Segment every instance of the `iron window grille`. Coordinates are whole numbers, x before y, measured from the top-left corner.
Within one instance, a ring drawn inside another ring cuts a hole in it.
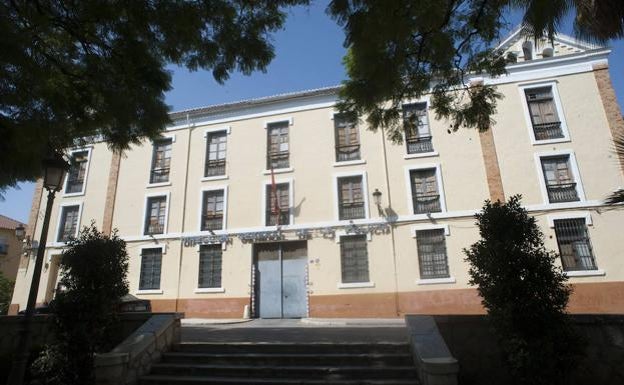
[[[268,143],[267,148],[267,169],[274,169],[289,168],[289,134],[288,132],[289,124],[288,120],[283,122],[271,123],[267,126]]]
[[[357,125],[357,120],[355,117],[345,114],[336,114],[334,117],[335,139],[336,145],[336,161],[338,162],[360,160],[360,148],[359,135]]]
[[[201,245],[199,255],[199,265],[198,288],[221,288],[222,258],[222,251],[220,243],[215,245]]]
[[[148,249],[143,249],[141,255],[141,267],[139,283],[139,290],[158,290],[160,288],[162,257],[162,248],[150,248]]]
[[[597,266],[595,260],[585,221],[586,220],[585,219],[569,219],[555,220],[554,225],[560,254],[564,271],[592,270],[596,270]]]
[[[342,177],[338,179],[339,214],[339,219],[342,220],[361,219],[366,217],[365,203],[363,193],[362,176],[353,176],[351,177]]]
[[[66,206],[62,207],[61,214],[61,220],[58,232],[57,238],[58,242],[67,242],[72,238],[76,236],[78,224],[79,205],[74,206]]]
[[[159,140],[154,142],[152,162],[150,176],[150,183],[164,183],[169,181],[170,168],[171,156],[172,140],[171,138]]]
[[[70,163],[70,168],[68,173],[66,189],[65,190],[66,193],[78,193],[82,192],[84,184],[88,160],[88,151],[82,151],[73,153]]]
[[[273,192],[272,185],[266,185],[266,217],[265,226],[290,225],[290,208],[289,183],[275,184],[275,192]]]
[[[420,274],[421,279],[449,278],[449,271],[445,237],[444,229],[433,229],[431,230],[420,230],[416,232],[418,254]]]
[[[413,154],[433,152],[432,138],[427,115],[427,108],[426,103],[418,103],[414,104],[403,105],[403,124],[405,135],[406,145],[408,154]]]
[[[201,231],[212,230],[219,230],[223,229],[224,194],[224,190],[217,190],[215,191],[205,191],[203,194],[203,203],[201,227]]]
[[[549,202],[552,203],[571,202],[580,200],[577,189],[577,186],[571,171],[569,160],[569,155],[541,158],[542,166]]]
[[[0,236],[0,255],[4,255],[8,254],[9,246],[8,241],[6,237]]]
[[[227,141],[227,132],[224,131],[217,132],[208,134],[207,139],[206,162],[204,176],[207,177],[225,175],[226,165]]]
[[[167,198],[164,196],[157,197],[152,197],[148,198],[147,205],[147,211],[145,221],[145,235],[164,234],[164,229],[165,223]]]
[[[439,190],[436,173],[436,169],[424,169],[422,170],[411,170],[410,174],[412,193],[412,199],[414,214],[423,214],[437,212],[441,212],[441,206]]]
[[[366,235],[358,235],[354,236],[344,236],[340,238],[341,264],[341,269],[342,283],[350,283],[369,282],[369,272],[367,246],[367,240]]]
[[[537,140],[545,140],[563,138],[564,136],[561,123],[559,119],[555,104],[551,86],[524,90],[528,106],[535,138]]]

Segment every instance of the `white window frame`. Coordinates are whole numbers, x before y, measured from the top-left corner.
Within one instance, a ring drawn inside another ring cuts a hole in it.
[[[430,157],[440,156],[433,140],[434,138],[429,111],[430,105],[430,95],[427,95],[422,98],[417,100],[411,100],[402,102],[401,107],[401,133],[403,141],[403,145],[404,159],[410,159]],[[425,109],[427,117],[431,139],[434,151],[425,153],[419,153],[411,154],[407,153],[407,148],[405,132],[403,125],[403,116],[402,114],[404,105],[416,104],[420,104],[425,103]]]
[[[150,238],[164,235],[168,233],[168,223],[170,204],[170,191],[159,192],[149,193],[144,196],[143,215],[142,214],[141,236]],[[151,235],[145,234],[145,230],[147,207],[149,198],[154,197],[162,197],[163,195],[166,199],[165,214],[165,221],[162,234],[155,234]]]
[[[443,229],[445,237],[450,236],[450,226],[447,224],[421,224],[417,225],[411,226],[410,231],[414,240],[416,248],[416,255],[418,263],[420,263],[420,259],[418,255],[417,238],[417,231],[428,230],[432,230]],[[452,284],[456,283],[456,279],[451,273],[451,269],[448,250],[448,247],[446,247],[447,253],[447,262],[449,270],[449,277],[443,278],[428,278],[422,279],[420,278],[416,280],[416,285],[448,284]],[[446,245],[446,238],[445,243]]]
[[[532,145],[537,145],[559,143],[569,142],[571,141],[568,128],[566,121],[564,112],[557,86],[557,80],[544,81],[527,83],[522,83],[517,86],[521,97],[523,110],[525,118],[526,126],[529,132],[529,137],[531,141]],[[543,87],[551,87],[551,90],[557,113],[560,121],[563,138],[543,140],[536,140],[531,115],[529,109],[525,91],[528,90]]]
[[[225,243],[217,242],[212,243],[208,243],[208,245],[212,245],[221,244],[222,256],[222,266],[221,287],[209,288],[201,288],[197,287],[194,289],[194,293],[199,294],[205,294],[224,293],[225,289],[223,286],[223,267],[224,251],[226,250]],[[197,262],[195,271],[199,274],[200,250],[200,246],[203,246],[198,244],[194,247],[197,253]],[[196,287],[200,283],[198,278],[196,281]]]
[[[221,230],[212,230],[216,233],[227,229],[227,215],[228,193],[228,185],[221,185],[217,186],[209,186],[200,188],[199,205],[198,222],[197,228],[198,232],[202,234],[210,234],[210,231],[206,230],[202,231],[201,229],[203,212],[204,208],[203,206],[204,202],[204,193],[210,191],[223,191],[223,221]]]
[[[163,259],[166,254],[167,248],[165,244],[153,244],[151,245],[141,245],[139,248],[139,259],[138,263],[139,269],[139,275],[137,281],[137,289],[135,292],[136,295],[150,295],[163,294],[164,292],[162,288],[163,270],[163,262],[161,259],[161,280],[160,285],[161,289],[155,289],[141,290],[138,288],[140,284],[140,279],[142,263],[142,254],[144,249],[152,249],[161,248],[161,254]]]
[[[278,123],[287,122],[289,127],[294,125],[294,120],[292,116],[282,118],[263,121],[263,128],[267,131],[269,125]],[[290,155],[292,153],[291,148],[291,132],[290,127],[288,133],[289,137],[289,161],[290,167],[284,168],[274,169],[273,172],[274,174],[281,173],[287,173],[295,171],[292,165],[292,159]],[[268,154],[268,138],[265,144],[265,167],[268,160],[266,158]],[[266,169],[261,173],[264,175],[270,175],[272,170]],[[265,138],[267,137],[268,133],[265,132]]]
[[[147,188],[170,186],[171,184],[171,178],[172,164],[170,164],[170,168],[169,181],[165,182],[150,183],[151,179],[152,164],[154,155],[154,144],[155,144],[153,140],[150,141],[152,147],[150,155],[151,153],[149,164],[149,170],[147,184]],[[173,151],[174,147],[173,145],[176,141],[176,134],[172,133],[162,133],[160,139],[171,139],[171,145],[172,143],[171,150],[172,154],[171,158],[171,162],[173,162]]]
[[[63,245],[67,243],[59,240],[59,235],[60,225],[62,221],[63,211],[63,207],[79,206],[78,213],[78,219],[77,223],[76,230],[74,237],[77,237],[80,230],[81,224],[83,204],[83,201],[75,202],[65,202],[60,204],[59,207],[56,230],[54,239],[55,243]]]
[[[369,197],[367,177],[367,171],[353,171],[351,172],[342,172],[333,174],[333,187],[334,207],[334,217],[337,222],[341,223],[353,221],[354,222],[362,221],[370,219],[369,202]],[[353,177],[355,176],[360,176],[362,179],[362,193],[364,198],[365,218],[361,218],[350,220],[340,220],[340,197],[338,191],[338,178]]]
[[[583,185],[574,151],[572,150],[558,150],[554,151],[534,153],[534,162],[536,167],[539,180],[539,185],[543,200],[543,203],[549,207],[566,207],[572,204],[577,204],[581,202],[585,202],[586,198]],[[542,166],[542,158],[561,156],[565,156],[569,156],[570,171],[572,172],[576,186],[577,193],[579,197],[579,201],[569,202],[550,203],[546,186],[546,181]]]
[[[412,196],[413,195],[410,175],[411,171],[416,170],[435,169],[436,175],[436,180],[440,197],[440,204],[441,212],[429,213],[433,215],[447,212],[447,209],[445,195],[441,167],[440,163],[431,163],[429,164],[425,164],[409,165],[404,167],[404,175],[407,191],[407,200],[410,216],[425,216],[429,214],[415,214],[414,211]]]
[[[280,227],[286,227],[291,226],[295,224],[294,215],[294,178],[283,178],[279,179],[275,179],[275,185],[284,184],[289,184],[289,225],[280,225]],[[263,182],[262,187],[261,222],[263,228],[272,228],[275,226],[266,226],[266,202],[267,198],[266,194],[267,186],[271,186],[273,181],[269,180]]]
[[[225,132],[227,137],[231,134],[231,126],[227,125],[223,126],[204,129],[203,134],[204,142],[204,146],[203,161],[204,169],[207,160],[206,158],[208,154],[208,141],[209,134],[221,132]],[[226,148],[226,172],[224,175],[214,176],[208,177],[204,176],[205,170],[202,172],[202,176],[201,181],[206,181],[223,180],[228,179],[227,170],[228,172],[227,164],[227,160],[229,151]],[[226,138],[226,143],[228,143],[230,138]]]
[[[69,179],[69,172],[66,173],[63,185],[63,197],[70,197],[81,196],[85,194],[86,186],[87,184],[90,165],[92,150],[92,146],[82,147],[69,151],[70,161],[73,157],[74,152],[75,153],[87,151],[87,161],[83,183],[82,188],[80,192],[72,193],[67,193],[67,186]]]
[[[570,212],[548,215],[547,218],[549,228],[555,229],[554,220],[577,219],[584,219],[587,227],[593,226],[593,222],[590,211],[580,211],[578,212]],[[583,270],[563,271],[564,274],[569,277],[582,277],[605,276],[606,272],[602,269],[597,269],[595,270]],[[593,257],[597,266],[598,265],[595,251],[592,246]],[[558,241],[555,233],[554,238],[557,245],[557,253],[559,253],[558,246]],[[561,256],[559,256],[558,263],[562,266]],[[589,228],[588,231],[588,236],[589,234]]]

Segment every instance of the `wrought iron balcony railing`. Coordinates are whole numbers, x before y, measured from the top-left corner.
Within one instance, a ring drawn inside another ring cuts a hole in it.
[[[407,154],[412,154],[432,152],[434,151],[432,143],[432,136],[412,136],[406,138],[407,150]]]
[[[355,144],[353,145],[342,145],[336,146],[336,158],[337,162],[359,160],[360,158],[360,144]]]
[[[414,194],[412,198],[413,200],[414,214],[422,214],[436,212],[441,212],[440,198],[440,194]]]
[[[226,163],[225,159],[220,159],[218,160],[208,160],[205,165],[205,177],[218,176],[225,175],[225,171]]]
[[[278,225],[278,216],[279,218],[279,225],[290,225],[290,209],[280,209],[278,213],[275,213],[271,210],[267,210],[266,215],[266,226],[274,226]]]
[[[165,233],[164,232],[164,224],[157,221],[149,221],[148,224],[146,231],[146,235],[159,234]]]
[[[223,227],[223,215],[203,215],[202,218],[202,226],[201,230],[203,231],[210,230],[221,230]]]
[[[82,188],[84,183],[84,179],[83,178],[79,178],[73,179],[75,178],[71,178],[67,180],[66,193],[77,193],[82,191]]]
[[[564,137],[561,125],[561,122],[548,122],[550,123],[533,124],[533,128],[536,140],[545,140],[562,138]]]
[[[164,167],[162,168],[155,168],[151,170],[150,177],[150,183],[161,183],[168,182],[169,180],[169,176],[170,168],[168,167]]]
[[[347,203],[341,202],[339,208],[339,219],[341,220],[358,219],[366,217],[364,202],[355,202]]]
[[[281,151],[279,152],[269,152],[267,158],[267,169],[274,168],[274,169],[289,168],[289,151]]]
[[[576,188],[576,183],[565,183],[563,184],[551,184],[547,185],[548,198],[550,203],[571,202],[575,201],[579,201],[579,197]]]

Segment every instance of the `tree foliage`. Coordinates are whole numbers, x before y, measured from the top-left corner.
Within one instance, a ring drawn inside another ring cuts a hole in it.
[[[624,132],[620,132],[614,139],[614,151],[617,159],[624,159]],[[606,203],[611,204],[619,204],[624,203],[624,188],[620,188],[615,191],[607,198]]]
[[[519,384],[562,384],[575,366],[582,348],[579,338],[572,329],[565,312],[571,290],[566,284],[567,276],[554,263],[558,256],[544,247],[543,236],[535,221],[520,204],[520,196],[512,196],[507,203],[486,201],[482,211],[476,217],[481,239],[464,251],[469,264],[470,285],[476,285],[489,318],[498,336],[505,359],[515,382]]]
[[[64,289],[56,294],[51,306],[55,319],[55,332],[58,343],[46,349],[35,363],[35,369],[46,384],[87,385],[93,383],[93,361],[95,353],[109,351],[114,340],[117,322],[116,312],[122,297],[128,293],[128,257],[124,241],[114,234],[110,237],[104,235],[92,225],[81,230],[77,239],[70,240],[61,258],[61,278],[59,283]]]
[[[146,137],[155,138],[168,122],[168,107],[164,102],[164,92],[171,88],[171,76],[165,65],[171,63],[184,66],[192,70],[202,69],[211,70],[216,80],[223,83],[234,69],[248,74],[255,70],[264,70],[275,54],[269,34],[283,26],[286,7],[307,3],[309,0],[214,0],[192,1],[143,0],[121,1],[66,1],[62,0],[34,1],[0,1],[0,165],[0,187],[40,176],[41,160],[50,150],[64,150],[79,141],[105,139],[114,149],[124,149]]]
[[[431,94],[431,108],[438,119],[446,119],[450,122],[449,131],[456,131],[461,127],[476,128],[484,131],[491,126],[500,95],[493,86],[471,87],[468,77],[483,75],[494,77],[505,74],[505,65],[516,60],[495,48],[505,30],[510,28],[504,16],[513,10],[523,13],[523,34],[528,39],[553,38],[562,25],[564,18],[572,12],[576,12],[574,27],[580,37],[601,41],[623,36],[624,16],[624,2],[617,0],[393,0],[386,1],[366,0],[333,0],[327,11],[345,30],[348,53],[344,60],[349,78],[341,91],[342,101],[339,106],[342,111],[351,111],[366,117],[371,129],[386,128],[390,139],[400,143],[402,136],[401,119],[401,104],[407,100],[418,99],[427,94]]]
[[[11,300],[11,297],[13,292],[14,282],[5,277],[1,271],[0,273],[0,315],[6,315],[8,311]]]

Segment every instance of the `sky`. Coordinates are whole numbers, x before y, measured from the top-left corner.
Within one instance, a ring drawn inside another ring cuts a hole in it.
[[[341,62],[345,52],[343,45],[344,35],[341,29],[324,11],[328,0],[313,1],[311,7],[298,7],[291,10],[284,29],[272,35],[276,56],[265,72],[257,72],[248,77],[236,72],[222,86],[214,81],[210,72],[206,71],[190,72],[184,69],[171,66],[173,89],[166,94],[166,101],[174,111],[283,93],[337,85],[347,77]],[[0,214],[27,223],[34,187],[34,183],[22,183],[16,188],[5,191],[4,201],[0,201]],[[624,39],[611,43],[612,52],[609,59],[611,76],[620,106],[624,106]],[[564,29],[564,34],[572,32]],[[511,20],[519,18],[512,15]]]

